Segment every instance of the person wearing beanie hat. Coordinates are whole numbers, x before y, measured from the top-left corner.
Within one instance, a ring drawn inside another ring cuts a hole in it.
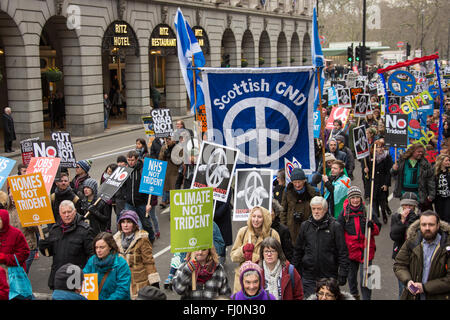
[[[71,263],[67,263],[62,266],[56,271],[54,281],[54,290],[52,296],[52,300],[87,300],[87,298],[80,294],[82,289],[82,285],[84,280],[84,273],[80,267]]]
[[[245,261],[242,265],[239,270],[239,280],[241,284],[242,289],[238,292],[232,295],[231,298],[233,300],[277,300],[271,293],[267,292],[264,288],[264,280],[263,271],[259,265],[254,263],[250,261]]]
[[[76,174],[75,176],[70,183],[70,185],[74,192],[80,197],[82,196],[83,192],[83,184],[86,179],[90,178],[89,174],[88,173],[91,167],[92,163],[92,161],[88,160],[81,160],[76,163]]]
[[[390,237],[393,242],[393,248],[392,259],[395,259],[398,253],[406,240],[406,236],[408,228],[417,220],[419,219],[419,214],[417,197],[415,193],[411,192],[406,192],[401,196],[400,206],[396,212],[392,214],[391,219],[391,224]],[[399,300],[405,287],[403,283],[399,279],[398,283],[399,287]]]
[[[326,191],[324,197],[328,202],[328,206],[330,215],[336,219],[342,211],[344,201],[347,199],[347,192],[351,185],[351,179],[344,174],[345,167],[345,163],[340,160],[334,160],[331,166],[331,173],[330,177],[326,175],[322,175],[322,180],[326,188]]]
[[[136,300],[154,300],[158,301],[167,300],[167,297],[165,293],[158,288],[157,288],[153,286],[145,286],[139,290]]]
[[[150,286],[159,288],[160,277],[157,271],[152,251],[152,246],[148,237],[148,233],[144,230],[140,229],[140,223],[139,218],[136,212],[132,210],[123,210],[118,221],[118,232],[113,236],[119,250],[119,255],[123,257],[128,263],[131,273],[131,299],[136,299],[141,289]]]
[[[372,219],[368,220],[366,208],[363,202],[361,189],[355,186],[351,186],[347,192],[347,198],[343,204],[343,209],[337,220],[344,230],[345,241],[348,249],[348,257],[350,261],[348,276],[348,283],[351,294],[358,300],[360,298],[358,290],[358,270],[362,279],[365,248],[367,242],[366,237],[367,230],[371,229],[369,247],[369,264],[371,264],[374,257],[376,248],[375,243],[375,236],[380,235],[381,225],[376,215],[372,215]],[[360,287],[363,300],[371,300],[371,289],[364,287],[361,280]]]
[[[311,199],[315,196],[319,195],[318,191],[307,181],[307,178],[303,170],[299,168],[294,168],[290,178],[291,182],[287,186],[282,198],[281,206],[284,208],[280,216],[280,222],[288,227],[290,232],[292,243],[294,245],[298,235],[301,224],[309,218],[311,211],[309,204]]]
[[[107,210],[106,204],[103,200],[98,198],[97,191],[98,187],[97,183],[94,179],[88,178],[83,182],[82,195],[80,198],[80,208],[78,212],[83,216],[89,220],[90,226],[96,235],[103,231],[107,231],[107,226],[111,219],[109,210]]]

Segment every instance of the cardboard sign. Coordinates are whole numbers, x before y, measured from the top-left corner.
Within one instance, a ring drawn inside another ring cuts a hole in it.
[[[209,187],[213,187],[214,200],[226,202],[227,200],[232,178],[236,165],[240,150],[204,141],[201,146],[200,155],[197,161],[196,167],[191,187],[192,189]]]
[[[42,174],[46,189],[48,194],[50,194],[51,189],[57,173],[61,158],[54,158],[38,157],[40,158],[32,157],[26,172],[27,174],[41,172]]]
[[[350,113],[350,109],[349,108],[339,107],[333,107],[329,117],[327,121],[326,128],[327,129],[333,129],[333,124],[334,120],[341,120],[343,124],[344,127],[348,119]]]
[[[356,100],[354,114],[355,117],[365,117],[367,113],[371,110],[370,105],[370,95],[368,94],[359,94],[356,96]]]
[[[135,168],[123,167],[119,166],[103,184],[101,184],[98,194],[105,202],[110,200],[120,188],[128,178],[134,169]]]
[[[328,89],[328,105],[337,105],[339,104],[337,92],[335,87],[331,87],[329,88]]]
[[[76,168],[76,159],[72,142],[71,141],[70,133],[66,132],[59,131],[57,132],[52,132],[51,135],[52,140],[56,142],[58,150],[58,155],[61,159],[60,165],[64,168]]]
[[[55,223],[54,217],[50,201],[41,172],[8,177],[8,181],[13,197],[22,227],[38,226],[44,224],[48,224]]]
[[[344,88],[340,89],[337,89],[338,99],[340,108],[341,107],[351,108],[351,93],[349,88]]]
[[[150,194],[158,196],[162,196],[164,184],[167,165],[168,162],[150,158],[144,158],[144,164],[140,183],[139,192],[144,193]]]
[[[148,137],[152,137],[155,135],[152,118],[151,116],[143,116],[141,118],[143,122],[145,133]]]
[[[355,105],[356,103],[356,99],[357,95],[362,94],[364,94],[364,88],[358,87],[353,87],[355,88],[350,88],[351,98],[352,105]]]
[[[22,159],[22,163],[27,167],[31,159],[34,155],[33,141],[37,141],[40,139],[37,137],[35,138],[29,139],[21,141],[20,143],[21,147]]]
[[[234,202],[234,206],[233,221],[247,221],[251,210],[253,207],[258,206],[266,208],[271,212],[272,208],[272,176],[273,172],[269,169],[236,169],[236,184]]]
[[[407,137],[408,129],[408,114],[385,114],[385,127],[386,131],[385,138],[385,145],[398,148],[406,148],[408,143],[408,135]]]
[[[354,128],[353,127],[354,146],[357,159],[362,159],[368,156],[369,156],[370,151],[369,150],[369,143],[366,134],[366,130],[365,125]]]
[[[189,252],[211,248],[213,245],[213,213],[214,209],[213,200],[213,188],[202,188],[198,189],[170,190],[170,225],[171,247],[171,252]]]
[[[1,189],[6,181],[8,176],[14,167],[16,162],[15,160],[3,157],[0,156],[0,189]]]
[[[80,294],[87,298],[89,300],[97,300],[99,299],[98,282],[98,274],[96,273],[87,273],[89,274],[84,274],[84,280]]]
[[[152,110],[151,113],[153,124],[153,129],[155,133],[155,137],[158,138],[170,137],[174,131],[173,126],[172,118],[170,113],[170,109],[162,109],[157,108]]]
[[[34,157],[50,157],[54,158],[55,157],[59,157],[57,143],[54,141],[34,141],[33,144],[33,151]]]

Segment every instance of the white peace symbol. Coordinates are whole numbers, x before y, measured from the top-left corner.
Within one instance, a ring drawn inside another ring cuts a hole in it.
[[[240,101],[231,107],[224,119],[223,128],[226,144],[233,147],[244,146],[246,142],[255,141],[258,153],[256,158],[251,155],[247,155],[244,151],[239,153],[239,159],[245,163],[254,164],[266,164],[279,159],[291,149],[296,142],[299,131],[297,118],[294,112],[287,106],[273,99],[262,97],[256,98],[248,98]],[[232,124],[235,119],[241,112],[248,108],[255,108],[256,128],[248,131],[238,137],[233,137],[232,132]],[[266,121],[265,116],[267,107],[281,113],[288,120],[289,126],[289,134],[284,134],[280,133],[276,130],[266,128]],[[269,156],[267,153],[267,140],[268,138],[285,144],[278,150],[273,151]]]
[[[189,241],[189,245],[191,246],[195,246],[197,243],[197,239],[195,238],[190,238]]]
[[[358,132],[358,141],[356,143],[362,151],[366,150],[367,147],[366,142],[365,135],[363,129],[359,129]]]
[[[341,95],[339,97],[340,102],[343,104],[347,104],[349,101],[349,96],[347,94],[347,90],[341,90]]]
[[[259,173],[255,172],[251,172],[247,177],[244,188],[245,192],[245,201],[248,208],[252,208],[256,206],[261,206],[264,198],[268,198],[268,194],[263,185],[263,181]]]
[[[359,95],[356,97],[359,97],[358,106],[357,106],[360,113],[365,113],[367,108],[367,97],[364,95]]]
[[[223,149],[217,148],[211,155],[208,160],[206,170],[206,177],[207,185],[214,188],[218,187],[222,182],[225,177],[229,177],[230,175],[226,166],[226,155]]]

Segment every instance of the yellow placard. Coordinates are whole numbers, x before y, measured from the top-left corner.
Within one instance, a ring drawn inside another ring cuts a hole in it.
[[[96,273],[90,273],[88,274],[84,274],[84,280],[81,293],[80,294],[84,296],[89,300],[99,300],[98,283],[98,274]]]
[[[47,193],[43,177],[41,172],[8,177],[8,182],[12,192],[13,198],[21,223],[23,227],[38,226],[44,224],[50,224],[55,222],[49,197]]]

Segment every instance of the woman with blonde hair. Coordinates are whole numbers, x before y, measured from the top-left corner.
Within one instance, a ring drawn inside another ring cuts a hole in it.
[[[176,273],[172,283],[174,291],[181,296],[181,300],[210,300],[215,299],[220,296],[229,296],[231,291],[225,269],[219,261],[219,257],[213,245],[212,248],[190,252],[186,256],[185,262],[181,264]],[[193,287],[194,282],[196,287],[194,291]]]
[[[265,208],[258,206],[251,209],[247,222],[247,225],[243,227],[239,230],[234,244],[231,251],[230,255],[232,262],[236,262],[240,264],[235,271],[234,289],[233,294],[241,290],[240,277],[240,266],[246,261],[251,261],[255,263],[258,263],[260,259],[260,252],[261,244],[265,238],[272,237],[280,242],[280,238],[278,232],[271,228],[272,220],[270,212]]]
[[[450,206],[450,155],[446,154],[440,154],[437,158],[434,168],[435,172],[436,195],[435,202],[435,207],[436,211],[440,217],[440,219],[450,224],[450,210],[448,209]]]

